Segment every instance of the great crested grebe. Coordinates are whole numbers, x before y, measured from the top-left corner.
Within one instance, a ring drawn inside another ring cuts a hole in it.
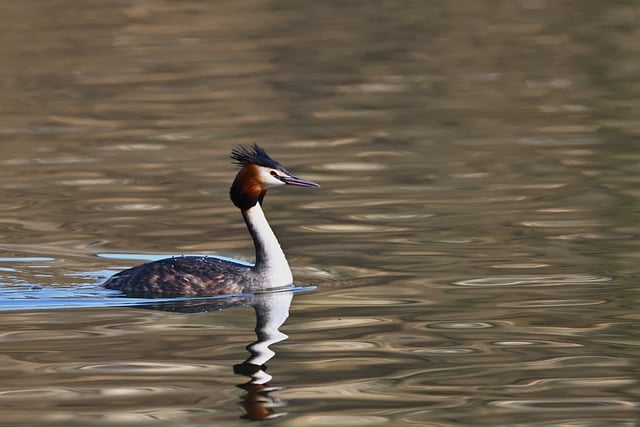
[[[274,160],[256,143],[249,148],[241,146],[232,150],[231,159],[241,168],[237,174],[230,189],[230,197],[235,206],[240,209],[255,246],[255,265],[251,266],[211,257],[195,256],[184,256],[168,258],[139,265],[116,274],[109,278],[103,286],[109,289],[120,290],[130,295],[154,295],[203,296],[244,293],[288,286],[292,284],[293,278],[288,263],[276,237],[269,225],[261,206],[263,200],[269,188],[285,185],[305,187],[320,187],[316,183],[298,178],[286,170],[281,164]]]

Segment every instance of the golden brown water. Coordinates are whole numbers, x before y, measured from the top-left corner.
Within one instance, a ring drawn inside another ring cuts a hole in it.
[[[546,0],[430,2],[60,2],[4,2],[0,18],[2,68],[0,98],[0,426],[245,425],[252,419],[277,417],[269,424],[287,426],[635,426],[638,418],[638,275],[640,191],[638,1],[551,2]],[[298,285],[318,288],[295,294],[281,335],[276,332],[288,305],[244,299],[206,301],[208,313],[184,313],[182,302],[157,310],[98,287],[112,273],[159,255],[209,253],[250,260],[254,253],[239,214],[228,200],[228,187],[235,171],[228,158],[231,147],[258,141],[291,171],[321,184],[321,190],[279,189],[268,194],[265,209],[288,255]],[[263,351],[270,383],[246,385],[256,373],[241,363],[252,357],[244,347],[255,341],[256,314],[267,319],[275,355]]]

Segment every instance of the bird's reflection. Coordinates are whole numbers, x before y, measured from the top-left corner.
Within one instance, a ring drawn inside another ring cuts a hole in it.
[[[145,308],[168,311],[189,313],[215,311],[236,306],[251,306],[255,310],[256,320],[256,340],[246,347],[250,354],[246,360],[234,366],[234,373],[247,377],[249,381],[236,385],[247,392],[241,401],[246,412],[243,418],[254,420],[262,420],[284,415],[285,413],[277,413],[276,409],[286,404],[270,393],[279,389],[271,385],[272,376],[267,373],[266,363],[274,357],[276,353],[269,347],[273,344],[287,339],[289,337],[279,330],[289,316],[289,311],[294,294],[291,290],[290,291],[268,292],[243,296],[220,299],[196,299],[145,305]]]
[[[269,394],[278,389],[269,385],[272,377],[267,371],[266,363],[275,356],[275,352],[269,348],[273,344],[287,339],[289,337],[279,330],[289,316],[289,310],[293,297],[293,292],[276,292],[259,294],[252,296],[251,304],[255,311],[256,317],[256,325],[255,329],[257,340],[246,347],[250,355],[245,361],[234,366],[234,373],[248,377],[249,381],[237,386],[247,391],[242,404],[247,412],[245,418],[253,420],[261,420],[277,416],[274,409],[285,405],[277,397]]]

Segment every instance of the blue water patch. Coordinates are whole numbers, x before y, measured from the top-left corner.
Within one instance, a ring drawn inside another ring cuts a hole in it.
[[[149,307],[157,309],[181,312],[201,312],[218,310],[229,306],[240,305],[249,300],[256,294],[244,294],[220,295],[205,297],[129,298],[119,291],[106,289],[92,285],[68,288],[48,288],[26,284],[22,286],[14,286],[10,289],[0,289],[0,311],[37,310],[78,308],[131,307]],[[295,286],[268,292],[289,292],[298,293],[313,290],[316,286]]]

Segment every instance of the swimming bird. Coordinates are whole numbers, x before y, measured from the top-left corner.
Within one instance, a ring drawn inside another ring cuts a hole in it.
[[[268,189],[285,185],[304,187],[320,187],[316,183],[299,178],[290,173],[278,162],[271,158],[263,148],[254,143],[248,148],[240,146],[232,150],[231,159],[240,168],[230,188],[230,199],[241,212],[255,247],[255,262],[253,266],[212,257],[202,256],[182,256],[168,258],[139,265],[115,274],[106,281],[103,286],[109,289],[120,290],[129,295],[144,296],[210,296],[214,295],[247,293],[289,286],[293,281],[292,273],[281,247],[262,210],[262,203]]]

